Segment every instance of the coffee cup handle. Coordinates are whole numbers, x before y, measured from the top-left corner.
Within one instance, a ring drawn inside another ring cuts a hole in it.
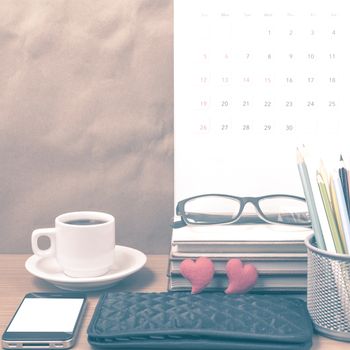
[[[41,229],[37,229],[33,231],[31,241],[32,249],[35,255],[46,257],[52,256],[55,254],[56,248],[56,241],[55,228],[45,228]],[[44,250],[39,248],[38,244],[38,240],[41,236],[45,236],[49,238],[50,242],[50,246],[49,248]]]

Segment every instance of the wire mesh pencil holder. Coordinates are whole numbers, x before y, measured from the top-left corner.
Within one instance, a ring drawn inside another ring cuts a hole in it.
[[[320,333],[325,336],[338,340],[350,342],[350,255],[328,253],[327,251],[321,250],[316,247],[315,239],[313,233],[305,238],[305,243],[308,253],[307,301],[307,307],[314,324],[315,329]]]

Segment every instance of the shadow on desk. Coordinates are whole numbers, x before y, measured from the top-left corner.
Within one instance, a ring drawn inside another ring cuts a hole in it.
[[[151,286],[155,281],[155,276],[154,272],[147,267],[144,267],[139,271],[125,279],[117,283],[113,286],[107,289],[110,290],[117,290],[122,291],[126,290],[131,291],[139,291]]]
[[[132,275],[114,284],[107,288],[99,290],[93,291],[87,291],[82,289],[81,292],[85,292],[92,296],[96,296],[100,295],[103,291],[145,291],[154,290],[153,286],[156,279],[153,271],[146,266],[139,271]],[[59,291],[57,290],[63,291],[63,290],[44,280],[37,278],[33,278],[33,286],[37,289],[43,291]]]

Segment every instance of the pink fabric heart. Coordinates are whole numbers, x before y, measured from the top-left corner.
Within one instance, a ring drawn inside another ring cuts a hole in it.
[[[213,277],[214,273],[214,266],[213,262],[209,259],[205,257],[201,257],[194,261],[190,259],[186,259],[180,263],[180,272],[185,278],[191,282],[192,288],[191,292],[194,294],[201,292],[211,281]]]
[[[229,282],[226,290],[225,291],[226,294],[243,293],[247,291],[254,286],[257,280],[258,276],[257,270],[256,270],[255,266],[251,264],[247,264],[243,265],[242,261],[239,259],[230,259],[226,265],[226,270]]]

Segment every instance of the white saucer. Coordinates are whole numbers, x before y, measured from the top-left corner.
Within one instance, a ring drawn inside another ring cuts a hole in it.
[[[95,290],[103,289],[110,285],[115,283],[134,273],[142,268],[146,262],[147,259],[144,253],[132,248],[117,245],[115,248],[115,260],[111,270],[104,275],[96,277],[87,277],[79,278],[66,276],[54,257],[42,257],[34,255],[27,259],[25,266],[28,272],[29,272],[35,276],[41,278],[50,282],[59,288],[72,291]]]

